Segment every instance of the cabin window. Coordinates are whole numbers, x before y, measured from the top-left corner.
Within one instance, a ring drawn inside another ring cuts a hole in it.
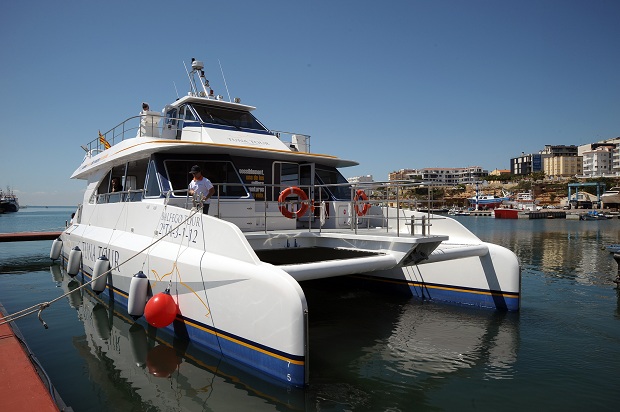
[[[166,125],[176,125],[177,113],[177,109],[172,109],[174,110],[171,110],[166,113],[166,117],[165,121]]]
[[[338,185],[336,186],[327,186],[327,190],[331,192],[333,196],[336,200],[351,200],[351,186],[338,170],[334,169],[329,169],[316,167],[315,172],[321,183],[325,185]]]
[[[203,123],[228,126],[238,129],[248,129],[264,131],[268,130],[250,113],[250,112],[219,107],[195,104],[192,105]]]
[[[214,196],[239,198],[240,197],[249,197],[249,194],[239,175],[231,162],[227,161],[182,160],[167,160],[163,162],[174,196],[186,196],[188,187],[192,177],[189,171],[193,165],[199,165],[202,171],[202,175],[209,179],[215,187],[215,192]]]
[[[146,184],[145,182],[145,197],[160,197],[161,193],[158,176],[155,166],[155,161],[149,162]]]
[[[147,159],[134,161],[112,168],[102,179],[96,191],[95,199],[96,203],[113,203],[125,201],[141,201],[144,190],[143,183],[146,177]]]
[[[181,113],[183,113],[182,118],[185,120],[193,120],[193,121],[197,120],[194,114],[191,109],[191,107],[186,105],[187,106],[183,106],[180,110]]]

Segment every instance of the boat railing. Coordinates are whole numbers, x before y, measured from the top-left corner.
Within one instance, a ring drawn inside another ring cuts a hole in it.
[[[272,130],[271,132],[290,148],[295,151],[304,152],[310,153],[310,135],[303,134],[291,132],[281,131]]]
[[[405,181],[387,182],[297,185],[306,195],[301,197],[292,195],[284,199],[279,199],[280,192],[289,186],[285,184],[264,184],[214,183],[215,192],[210,201],[212,215],[226,220],[248,218],[249,214],[240,214],[246,208],[230,210],[230,202],[252,201],[256,204],[262,203],[262,207],[255,207],[254,218],[262,213],[263,227],[257,230],[269,231],[275,229],[274,225],[283,226],[277,223],[287,219],[281,212],[283,208],[294,211],[300,210],[304,204],[308,212],[294,218],[304,227],[311,231],[321,231],[330,213],[328,208],[332,202],[348,205],[348,228],[356,233],[364,229],[382,229],[397,236],[404,235],[430,235],[433,220],[446,218],[431,213],[431,201],[427,202],[426,213],[410,213],[405,210],[417,210],[424,201],[410,199],[409,190],[421,188],[421,183]],[[126,202],[138,202],[144,199],[145,189],[132,189],[124,191],[94,194],[90,203],[104,204]],[[188,209],[201,206],[201,200],[190,195],[188,189],[177,189],[162,193],[165,203]],[[341,199],[325,198],[325,192],[340,193]],[[245,196],[228,194],[246,192]],[[339,225],[340,230],[346,228]]]
[[[113,192],[98,194],[93,194],[94,198],[94,202],[98,204],[107,203],[132,202],[138,202],[142,200],[144,193],[144,189],[133,189],[123,191]]]
[[[120,123],[104,133],[102,133],[83,147],[88,156],[93,156],[127,139],[143,136],[162,137],[166,135],[166,130],[171,128],[171,126],[182,124],[188,120],[180,118],[164,117],[155,111],[131,117]],[[310,135],[291,132],[273,130],[269,131],[294,151],[305,152],[310,152]],[[201,128],[194,133],[202,134],[204,128]]]
[[[281,207],[294,211],[299,210],[304,205],[308,212],[294,218],[310,231],[321,231],[329,213],[327,209],[331,202],[348,203],[349,216],[348,223],[349,229],[355,232],[364,229],[384,229],[388,232],[396,231],[396,235],[400,237],[402,228],[409,226],[405,234],[430,235],[432,220],[445,218],[430,213],[431,207],[426,208],[427,213],[423,215],[403,212],[407,210],[415,210],[423,201],[406,198],[407,190],[420,187],[421,183],[409,182],[375,182],[371,183],[353,183],[310,185],[295,185],[306,193],[305,200],[293,195],[279,201],[278,196],[287,186],[282,184],[264,184],[214,183],[215,191],[210,201],[211,215],[224,219],[244,218],[248,215],[236,215],[226,208],[230,201],[253,199],[255,203],[263,203],[262,207],[255,209],[263,214],[264,227],[260,228],[266,232],[275,229],[269,224],[286,218],[280,213]],[[201,205],[200,200],[191,196],[187,189],[164,192],[166,204],[173,204],[188,209]],[[348,198],[336,200],[324,198],[324,189],[331,193],[344,190],[349,193]],[[226,196],[235,185],[247,191],[247,196]]]
[[[155,117],[152,115],[139,115],[128,118],[104,133],[99,132],[100,135],[91,141],[85,146],[82,147],[90,154],[95,154],[104,150],[129,138],[133,138],[142,134],[141,133],[161,136],[161,129],[160,122],[152,123],[148,127],[145,120],[148,116]]]

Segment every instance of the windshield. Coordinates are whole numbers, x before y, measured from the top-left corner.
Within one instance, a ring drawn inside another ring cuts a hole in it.
[[[250,112],[224,108],[220,107],[192,104],[193,107],[203,123],[231,126],[237,129],[251,129],[255,130],[266,131],[266,129]]]
[[[327,188],[332,194],[336,200],[351,200],[351,186],[338,170],[334,169],[323,169],[316,166],[315,172],[322,184],[329,185],[339,185],[337,186],[327,186]]]

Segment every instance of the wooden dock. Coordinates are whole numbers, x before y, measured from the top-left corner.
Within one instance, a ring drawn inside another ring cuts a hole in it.
[[[53,240],[59,237],[62,232],[60,231],[56,231],[52,232],[29,232],[7,233],[0,233],[0,242],[13,242],[32,241],[49,240]]]

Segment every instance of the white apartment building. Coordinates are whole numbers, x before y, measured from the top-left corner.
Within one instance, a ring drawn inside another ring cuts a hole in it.
[[[416,180],[428,185],[441,186],[455,186],[461,184],[472,184],[484,177],[489,175],[488,171],[479,166],[471,166],[463,168],[435,168],[413,169],[403,169],[389,174],[389,180]]]
[[[615,177],[620,176],[620,137],[609,139],[598,142],[579,146],[579,155],[583,157],[583,177]]]
[[[373,177],[372,175],[366,175],[364,176],[356,176],[347,178],[348,183],[370,183],[374,182]]]
[[[587,178],[608,176],[612,174],[612,159],[613,149],[609,147],[605,146],[603,147],[599,147],[593,150],[583,152],[583,176]]]

